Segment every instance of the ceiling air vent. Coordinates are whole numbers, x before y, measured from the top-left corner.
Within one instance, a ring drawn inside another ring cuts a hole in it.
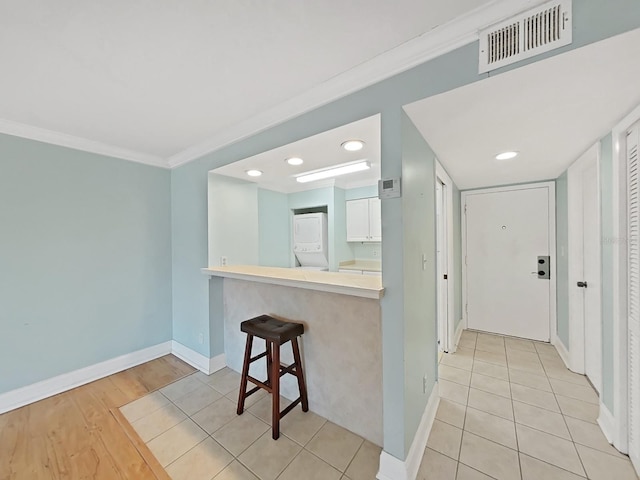
[[[554,49],[571,43],[572,39],[571,10],[571,0],[556,0],[545,4],[480,31],[479,73],[483,73]]]

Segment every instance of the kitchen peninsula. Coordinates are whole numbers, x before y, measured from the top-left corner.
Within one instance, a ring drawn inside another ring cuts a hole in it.
[[[308,388],[310,410],[380,446],[382,445],[382,350],[380,298],[385,294],[380,277],[329,272],[308,271],[296,269],[244,265],[204,268],[203,274],[223,278],[225,356],[227,365],[233,370],[241,371],[246,336],[240,332],[240,322],[265,313],[286,320],[303,323],[306,329],[301,342],[303,360]],[[295,379],[284,376],[282,380],[281,394],[288,399],[297,398],[297,385]],[[266,378],[266,367],[261,361],[252,365],[252,375]],[[292,363],[290,348],[284,347],[282,363]],[[264,343],[256,342],[252,356],[264,351]]]

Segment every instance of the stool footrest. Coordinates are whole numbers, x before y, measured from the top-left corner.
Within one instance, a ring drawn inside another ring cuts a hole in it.
[[[297,399],[280,412],[280,418],[284,417],[286,415],[302,401],[301,397],[297,397],[299,398]]]
[[[256,385],[258,386],[251,390],[256,390],[261,388],[267,390],[271,394],[272,390],[271,386],[264,382],[258,380],[251,376],[247,376],[247,380],[251,382]]]
[[[266,351],[254,357],[251,357],[249,361],[251,363],[259,359],[264,357],[269,353]]]

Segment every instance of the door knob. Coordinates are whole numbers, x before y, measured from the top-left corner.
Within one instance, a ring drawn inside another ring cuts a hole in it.
[[[583,288],[587,288],[587,282],[585,281],[578,281],[577,284],[577,286]]]

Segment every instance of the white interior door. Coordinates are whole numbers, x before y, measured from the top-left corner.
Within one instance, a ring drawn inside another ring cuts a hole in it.
[[[550,341],[551,280],[539,278],[538,256],[550,256],[550,185],[540,185],[514,189],[468,192],[465,196],[466,304],[468,328],[495,333],[544,341]],[[552,276],[555,272],[550,266]]]
[[[627,185],[628,231],[628,261],[627,265],[628,279],[628,419],[628,439],[629,455],[637,471],[640,471],[640,248],[640,215],[639,211],[640,207],[639,188],[640,174],[638,170],[640,166],[639,158],[640,140],[640,124],[636,124],[627,134]]]
[[[599,212],[599,185],[597,151],[593,149],[588,152],[582,171],[582,190],[583,258],[583,282],[587,286],[582,288],[577,285],[571,285],[570,288],[581,288],[583,292],[583,305],[585,348],[585,372],[596,390],[600,393],[602,382],[602,344],[601,301],[600,297],[601,287],[601,264]]]
[[[436,225],[437,271],[438,333],[438,343],[440,351],[448,351],[449,347],[448,342],[448,285],[447,274],[448,270],[447,265],[448,256],[447,245],[447,225],[446,220],[447,216],[446,205],[447,194],[445,185],[438,179],[436,181]]]

